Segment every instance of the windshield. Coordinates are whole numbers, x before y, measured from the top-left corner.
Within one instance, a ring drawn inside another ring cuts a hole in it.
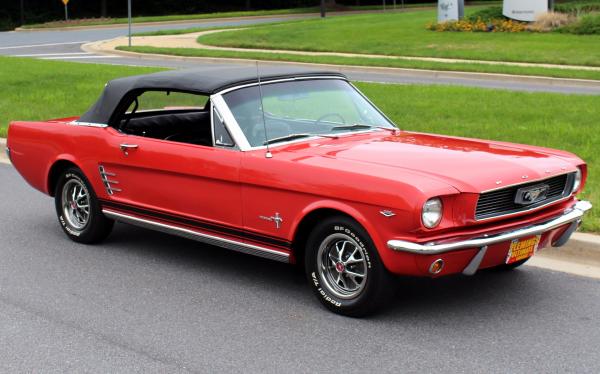
[[[264,123],[259,87],[253,86],[236,90],[223,95],[226,102],[251,146],[254,147],[311,136],[325,135],[329,136],[351,131],[362,131],[377,127],[396,128],[383,115],[346,81],[338,79],[314,79],[265,84],[261,86],[264,109]]]

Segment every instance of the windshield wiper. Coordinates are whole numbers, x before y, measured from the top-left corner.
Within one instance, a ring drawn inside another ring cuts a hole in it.
[[[302,138],[318,136],[316,137],[324,137],[329,138],[336,139],[339,137],[335,135],[320,134],[306,133],[294,133],[296,134],[291,134],[284,136],[270,139],[264,142],[263,145],[266,145],[285,141],[289,141]]]
[[[335,126],[330,129],[333,130],[349,130],[368,129],[373,128],[373,126],[361,124],[353,124],[351,125]]]
[[[336,126],[331,128],[331,130],[349,130],[370,129],[374,129],[374,128],[386,130],[395,133],[399,130],[395,127],[393,128],[382,126],[374,126],[362,124],[351,124],[353,125]]]

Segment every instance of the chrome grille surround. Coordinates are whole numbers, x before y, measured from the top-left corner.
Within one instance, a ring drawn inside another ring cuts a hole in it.
[[[475,219],[479,221],[489,219],[501,217],[541,208],[550,204],[566,199],[571,195],[575,172],[559,175],[544,179],[527,182],[484,192],[480,194],[478,200],[475,212]],[[541,184],[545,184],[549,186],[547,196],[541,200],[529,205],[522,205],[515,203],[515,197],[518,190],[529,186],[533,187]]]

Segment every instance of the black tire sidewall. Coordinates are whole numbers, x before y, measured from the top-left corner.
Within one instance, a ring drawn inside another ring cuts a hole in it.
[[[107,230],[106,226],[110,224],[101,212],[100,206],[98,200],[94,191],[87,179],[79,169],[75,168],[69,168],[60,176],[55,189],[55,204],[58,220],[61,227],[68,237],[74,241],[82,243],[91,243],[97,241],[103,231]],[[74,179],[81,183],[86,189],[89,196],[89,202],[90,208],[89,219],[86,225],[83,229],[79,230],[71,226],[64,215],[62,204],[62,199],[63,189],[66,183]]]
[[[305,254],[305,272],[310,285],[314,293],[325,307],[339,314],[359,317],[374,311],[382,304],[383,290],[389,286],[386,284],[387,272],[380,260],[375,246],[364,228],[354,221],[345,217],[334,217],[324,221],[315,228],[309,237]],[[335,233],[341,233],[349,236],[360,245],[367,261],[368,274],[365,286],[361,293],[356,297],[351,299],[342,299],[331,293],[319,275],[317,262],[318,250],[324,239]]]

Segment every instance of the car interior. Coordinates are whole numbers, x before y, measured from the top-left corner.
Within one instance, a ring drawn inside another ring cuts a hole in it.
[[[210,103],[207,97],[192,94],[166,91],[145,91],[136,95],[128,100],[129,104],[115,122],[114,126],[120,131],[127,134],[176,142],[207,146],[213,146],[210,109]],[[177,96],[174,101],[170,96]]]

